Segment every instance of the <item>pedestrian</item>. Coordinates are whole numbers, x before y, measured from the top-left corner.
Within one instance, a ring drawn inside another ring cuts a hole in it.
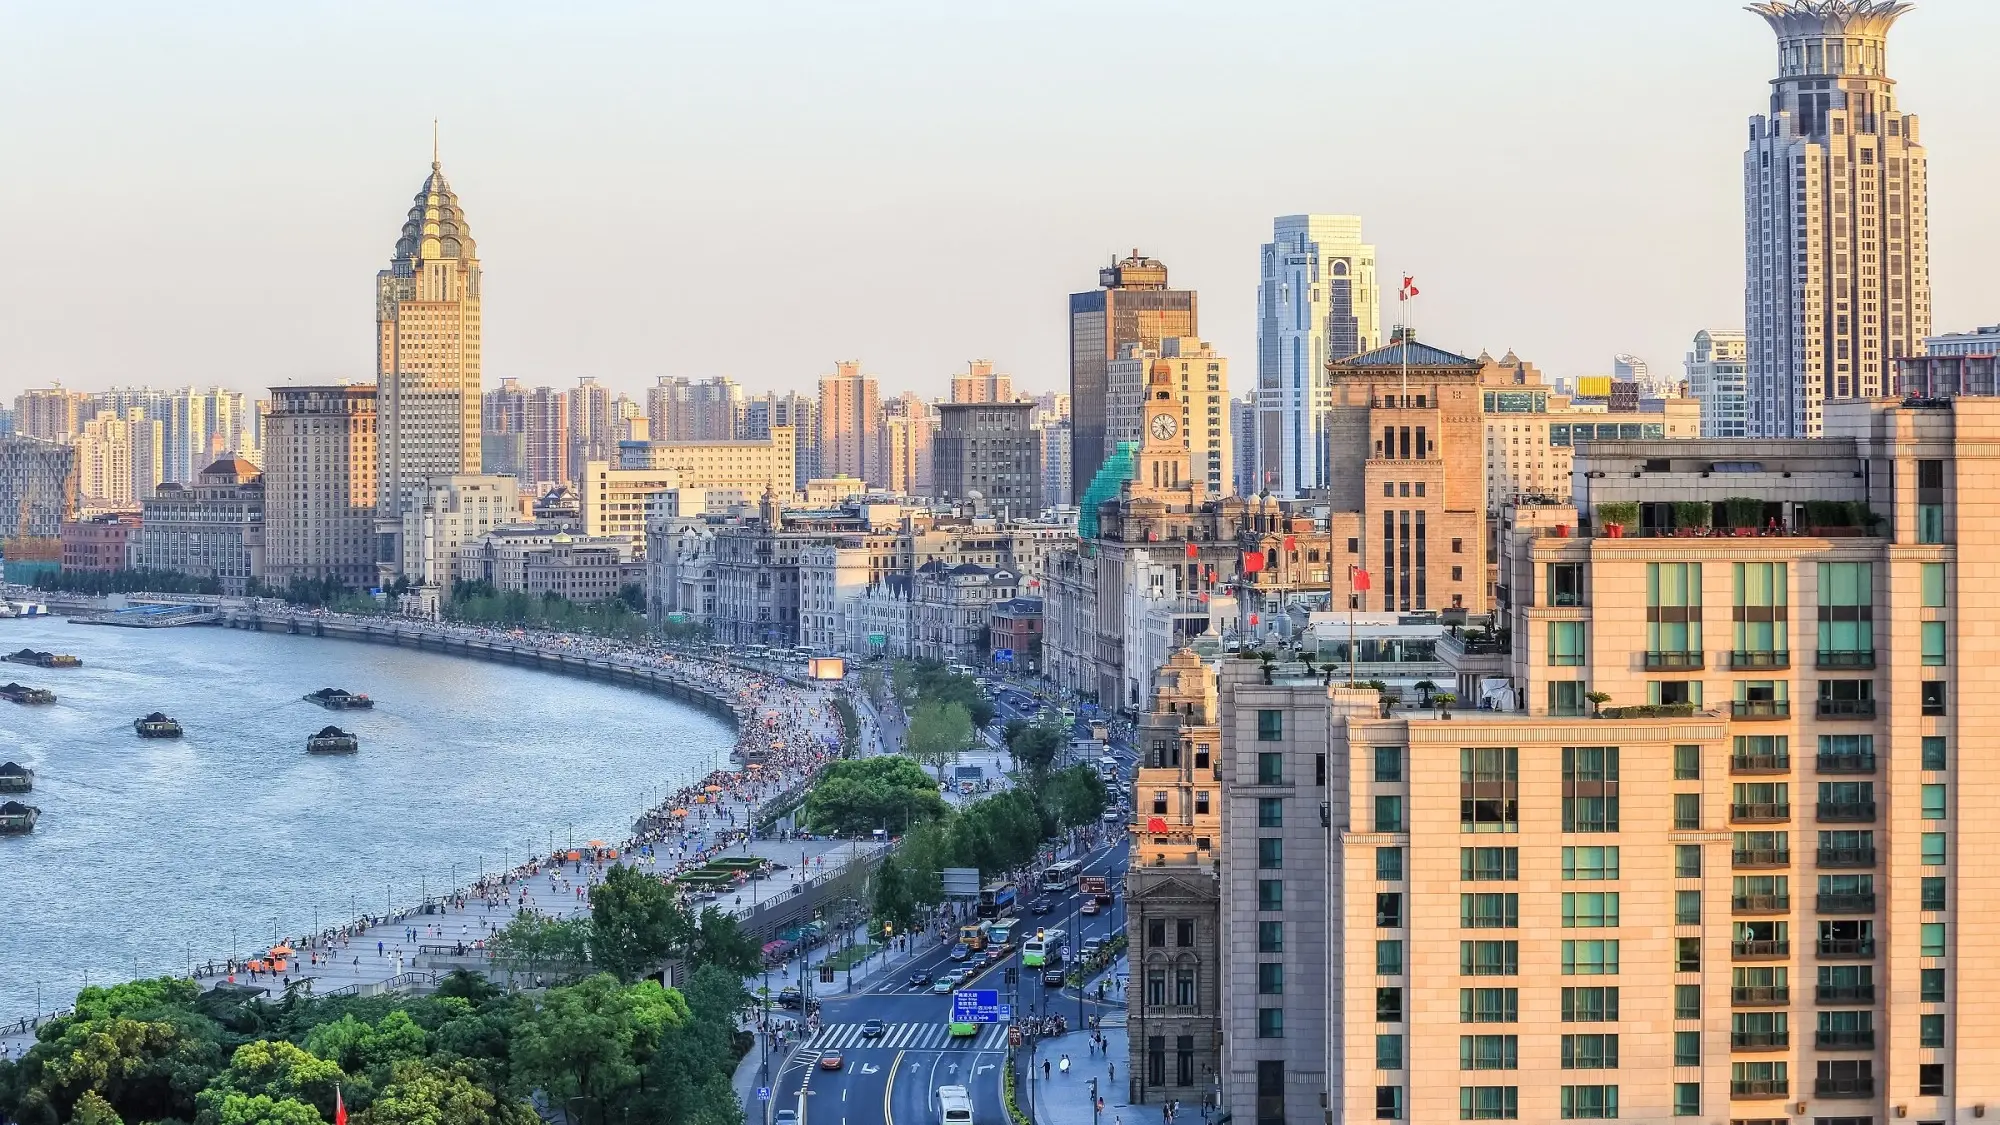
[[[1108,1078],[1110,1080],[1115,1081],[1115,1062],[1108,1062],[1107,1066]]]
[[[1044,1080],[1047,1081],[1050,1076],[1050,1070],[1051,1064],[1049,1060],[1043,1060],[1042,1065],[1044,1073]]]

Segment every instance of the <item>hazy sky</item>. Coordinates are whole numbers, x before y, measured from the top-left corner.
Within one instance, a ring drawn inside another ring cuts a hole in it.
[[[1772,33],[1734,0],[1396,0],[1392,3],[1073,0],[527,4],[266,0],[247,4],[0,4],[0,396],[59,378],[72,388],[216,381],[249,390],[291,380],[372,379],[373,284],[429,163],[432,117],[442,119],[444,167],[466,208],[485,269],[485,376],[568,385],[584,374],[636,391],[661,374],[732,375],[753,388],[806,388],[838,358],[858,357],[891,388],[941,393],[966,358],[991,357],[1029,390],[1061,386],[1066,369],[1065,293],[1092,287],[1100,264],[1134,247],[1167,261],[1174,283],[1200,290],[1203,334],[1231,358],[1239,391],[1254,369],[1256,256],[1274,215],[1309,210],[1363,215],[1387,287],[1408,270],[1426,291],[1414,321],[1427,340],[1468,353],[1512,347],[1554,376],[1604,370],[1622,349],[1674,371],[1697,328],[1741,326],[1740,163],[1748,116],[1763,107],[1776,60]],[[1934,314],[1940,331],[2000,321],[1992,183],[2000,176],[2000,90],[1989,79],[2000,5],[1987,0],[1924,0],[1891,37],[1891,69],[1930,149]]]

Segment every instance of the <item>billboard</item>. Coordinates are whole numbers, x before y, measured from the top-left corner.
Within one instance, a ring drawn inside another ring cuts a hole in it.
[[[949,899],[977,900],[981,886],[979,868],[945,868],[940,871],[943,893]]]
[[[809,677],[814,680],[839,681],[845,677],[844,659],[840,657],[814,657],[809,659]]]
[[[1591,376],[1580,376],[1575,379],[1575,393],[1578,397],[1593,398],[1608,398],[1611,394],[1612,377],[1606,375],[1595,375]]]

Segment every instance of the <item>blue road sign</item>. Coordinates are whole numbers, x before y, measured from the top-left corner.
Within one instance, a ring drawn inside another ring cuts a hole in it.
[[[1015,656],[1012,649],[1000,649],[995,651],[994,656],[995,660],[1001,662],[1011,662]]]
[[[757,1087],[757,1098],[761,1101],[766,1101],[770,1100],[772,1090],[768,1087]]]
[[[1000,1023],[1008,1017],[1002,1015],[1003,1008],[999,1001],[997,990],[960,990],[953,993],[952,1023]]]
[[[998,1006],[998,1022],[1011,1023],[1013,1018],[1012,1007],[1010,1004],[1002,1004]]]

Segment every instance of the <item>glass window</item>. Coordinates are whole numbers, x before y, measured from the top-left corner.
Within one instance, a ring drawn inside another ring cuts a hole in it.
[[[1942,866],[1946,863],[1947,845],[1945,833],[1921,833],[1920,838],[1920,862],[1927,866]]]
[[[1818,649],[1825,654],[1873,651],[1872,624],[1872,564],[1865,562],[1819,563]]]
[[[1619,894],[1615,892],[1563,892],[1562,897],[1562,923],[1564,927],[1598,928],[1615,927],[1619,925]]]
[[[1921,581],[1921,606],[1926,607],[1944,607],[1946,603],[1946,584],[1945,563],[1921,563],[1920,567]]]
[[[1941,968],[1919,969],[1920,979],[1920,1002],[1929,1003],[1942,1003],[1945,999],[1945,970]]]
[[[1380,975],[1400,975],[1404,970],[1404,947],[1401,939],[1384,939],[1376,941],[1376,972]]]
[[[1461,1021],[1469,1023],[1512,1023],[1518,1021],[1518,990],[1513,988],[1461,988],[1460,992],[1461,1006]]]
[[[1561,1118],[1566,1119],[1615,1119],[1618,1115],[1618,1087],[1614,1085],[1561,1086],[1560,1095]]]
[[[1691,1067],[1700,1065],[1700,1031],[1676,1031],[1674,1041],[1674,1065]]]
[[[1519,943],[1515,941],[1461,941],[1461,975],[1512,976],[1519,973]]]
[[[1518,832],[1518,750],[1513,747],[1461,748],[1461,832]]]
[[[1924,820],[1944,820],[1947,816],[1947,796],[1945,784],[1929,783],[1921,786],[1921,815]]]
[[[1918,1067],[1917,1092],[1919,1096],[1942,1096],[1945,1091],[1944,1065],[1940,1063],[1920,1063]]]
[[[1586,683],[1581,680],[1551,680],[1548,684],[1548,713],[1552,716],[1580,717],[1587,713]]]
[[[1585,623],[1578,621],[1550,621],[1548,625],[1548,665],[1560,667],[1582,666],[1585,662]]]
[[[1274,911],[1283,909],[1283,880],[1273,879],[1260,879],[1258,883],[1259,899],[1259,909]]]
[[[1947,909],[1947,879],[1941,876],[1926,876],[1920,878],[1920,909],[1925,910],[1938,911]]]
[[[1563,987],[1561,991],[1561,1019],[1565,1022],[1617,1022],[1619,1018],[1619,989],[1615,987]]]
[[[1701,967],[1701,939],[1693,937],[1675,938],[1675,972],[1684,973],[1700,972]]]
[[[1514,847],[1460,848],[1461,860],[1461,881],[1510,881],[1519,879],[1519,849]]]
[[[1461,1053],[1461,1070],[1518,1070],[1518,1037],[1514,1035],[1462,1035],[1460,1039]]]
[[[1920,924],[1920,957],[1945,957],[1945,927],[1944,923],[1926,922]]]
[[[1562,940],[1561,945],[1562,975],[1617,975],[1619,966],[1619,942],[1615,940]]]
[[[1675,1006],[1675,1020],[1695,1020],[1701,1018],[1701,986],[1696,984],[1678,984],[1674,986]]]
[[[1563,747],[1562,752],[1563,775],[1562,830],[1566,832],[1617,832],[1619,827],[1619,749],[1615,747]]]
[[[1259,951],[1265,953],[1277,953],[1283,951],[1283,922],[1276,920],[1264,920],[1258,922]]]
[[[1920,621],[1920,641],[1921,663],[1926,666],[1943,666],[1946,662],[1946,623],[1941,621]]]
[[[1944,532],[1944,508],[1942,504],[1929,504],[1919,503],[1917,507],[1917,542],[1921,544],[1941,544],[1945,541]]]
[[[1399,782],[1403,780],[1402,759],[1402,748],[1395,746],[1376,746],[1374,750],[1374,781],[1379,782]]]
[[[1732,563],[1734,595],[1733,624],[1733,650],[1743,653],[1772,654],[1787,651],[1787,599],[1786,564],[1780,563]],[[1765,660],[1751,665],[1771,666],[1776,662]]]
[[[1618,1036],[1614,1034],[1579,1034],[1561,1036],[1561,1065],[1563,1069],[1618,1069]]]
[[[1700,1116],[1700,1084],[1696,1082],[1676,1082],[1674,1086],[1673,1101],[1673,1115],[1677,1117]]]
[[[1701,892],[1697,890],[1676,890],[1675,895],[1675,925],[1699,925],[1701,921]]]
[[[1380,1120],[1404,1120],[1405,1114],[1404,1087],[1399,1085],[1376,1086],[1376,1106],[1375,1119]],[[1282,1107],[1282,1095],[1277,1100]],[[1278,1116],[1275,1120],[1283,1120]]]
[[[1947,768],[1947,742],[1944,736],[1924,736],[1921,740],[1921,768],[1928,770],[1943,770]]]
[[[1377,1034],[1376,1039],[1376,1068],[1384,1070],[1398,1070],[1404,1067],[1404,1037],[1400,1034]]]
[[[1377,847],[1376,852],[1376,879],[1386,881],[1401,880],[1404,876],[1404,853],[1401,847]]]
[[[1258,1038],[1282,1038],[1284,1034],[1283,1008],[1270,1007],[1258,1009]]]
[[[1674,848],[1675,864],[1675,878],[1701,878],[1701,845],[1687,844],[1675,844]]]
[[[1619,878],[1619,848],[1615,846],[1564,846],[1562,850],[1562,877],[1566,880],[1615,880]]]
[[[1673,828],[1682,830],[1699,829],[1701,818],[1700,793],[1678,793],[1673,795]]]
[[[1374,831],[1379,832],[1400,832],[1404,830],[1403,813],[1403,801],[1400,796],[1388,795],[1379,795],[1374,798]]]
[[[1376,1002],[1377,1009],[1376,1018],[1378,1022],[1403,1022],[1403,990],[1399,987],[1378,987]]]
[[[1647,650],[1651,652],[1698,653],[1703,647],[1701,632],[1701,563],[1647,563],[1648,620],[1647,625]]]
[[[1552,563],[1547,566],[1548,587],[1546,605],[1560,607],[1580,606],[1584,604],[1584,563]]]
[[[1376,898],[1376,926],[1388,928],[1399,928],[1404,924],[1403,897],[1401,893],[1377,893]]]
[[[1258,798],[1258,822],[1260,827],[1269,828],[1281,828],[1283,824],[1283,798]]]
[[[1518,1120],[1518,1086],[1470,1086],[1460,1088],[1460,1120]]]
[[[1258,966],[1259,993],[1265,995],[1283,995],[1283,963],[1261,962]]]
[[[1925,1014],[1919,1016],[1919,1046],[1926,1048],[1941,1048],[1945,1046],[1945,1017],[1941,1014]]]
[[[1283,784],[1284,778],[1283,774],[1284,754],[1276,752],[1262,752],[1257,755],[1258,770],[1257,783],[1263,785],[1274,785]]]
[[[1519,926],[1519,895],[1511,893],[1470,893],[1461,895],[1461,928],[1513,928]]]
[[[1258,839],[1259,861],[1259,868],[1267,870],[1281,869],[1283,865],[1283,839],[1278,837],[1266,837]]]
[[[1262,709],[1257,712],[1258,728],[1257,736],[1259,741],[1280,741],[1283,737],[1283,711],[1275,709]]]
[[[1682,744],[1674,746],[1674,780],[1698,780],[1701,774],[1701,746]]]

